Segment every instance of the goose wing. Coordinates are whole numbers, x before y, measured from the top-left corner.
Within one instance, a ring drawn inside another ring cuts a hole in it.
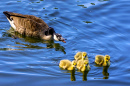
[[[17,13],[15,13],[6,11],[4,12],[3,12],[6,16],[8,20],[13,22],[16,28],[16,32],[17,31],[22,34],[26,34],[28,36],[32,36],[30,35],[35,36],[36,36],[40,34],[40,32],[44,32],[44,31],[48,30],[48,25],[41,19],[32,15],[25,15]]]

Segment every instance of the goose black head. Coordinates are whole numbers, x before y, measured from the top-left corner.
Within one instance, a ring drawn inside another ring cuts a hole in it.
[[[65,43],[67,42],[64,40],[67,40],[63,38],[61,34],[55,32],[55,30],[51,27],[49,27],[47,31],[45,33],[46,37],[48,35],[53,35],[53,39],[57,41],[61,41]]]
[[[57,33],[54,33],[54,37],[53,35],[54,40],[59,41],[61,41],[65,43],[67,42],[64,40],[67,40],[63,38],[61,34]]]

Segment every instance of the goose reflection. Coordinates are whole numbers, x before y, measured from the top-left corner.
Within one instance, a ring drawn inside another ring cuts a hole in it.
[[[21,49],[28,48],[43,49],[45,48],[46,49],[54,48],[56,52],[57,51],[60,51],[64,53],[65,54],[66,54],[65,49],[65,48],[58,43],[54,43],[53,39],[52,41],[47,41],[35,38],[27,37],[18,33],[13,30],[13,28],[11,28],[6,32],[8,33],[4,33],[3,36],[11,37],[15,39],[19,38],[23,40],[24,41],[25,41],[26,42],[22,42],[18,41],[20,42],[15,42],[15,44],[19,44],[19,46],[13,46],[11,47],[23,48]],[[38,46],[40,45],[36,45],[33,43],[42,43],[47,45],[44,47]],[[24,40],[23,39],[24,37]]]

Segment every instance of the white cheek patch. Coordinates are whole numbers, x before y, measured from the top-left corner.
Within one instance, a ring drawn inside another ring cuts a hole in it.
[[[59,41],[56,35],[54,33],[54,40]]]
[[[52,35],[47,35],[49,36],[44,36],[43,39],[47,40],[51,40],[52,39]]]

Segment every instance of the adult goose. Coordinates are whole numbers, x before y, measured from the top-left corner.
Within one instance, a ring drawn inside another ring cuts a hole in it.
[[[61,41],[65,43],[66,43],[65,39],[63,38],[61,34],[56,33],[54,29],[53,28],[48,26],[43,20],[35,16],[31,15],[25,15],[17,13],[5,11],[2,13],[4,13],[8,20],[12,28],[13,26],[14,30],[21,34],[28,36],[39,38],[43,39],[44,40],[52,40]]]

